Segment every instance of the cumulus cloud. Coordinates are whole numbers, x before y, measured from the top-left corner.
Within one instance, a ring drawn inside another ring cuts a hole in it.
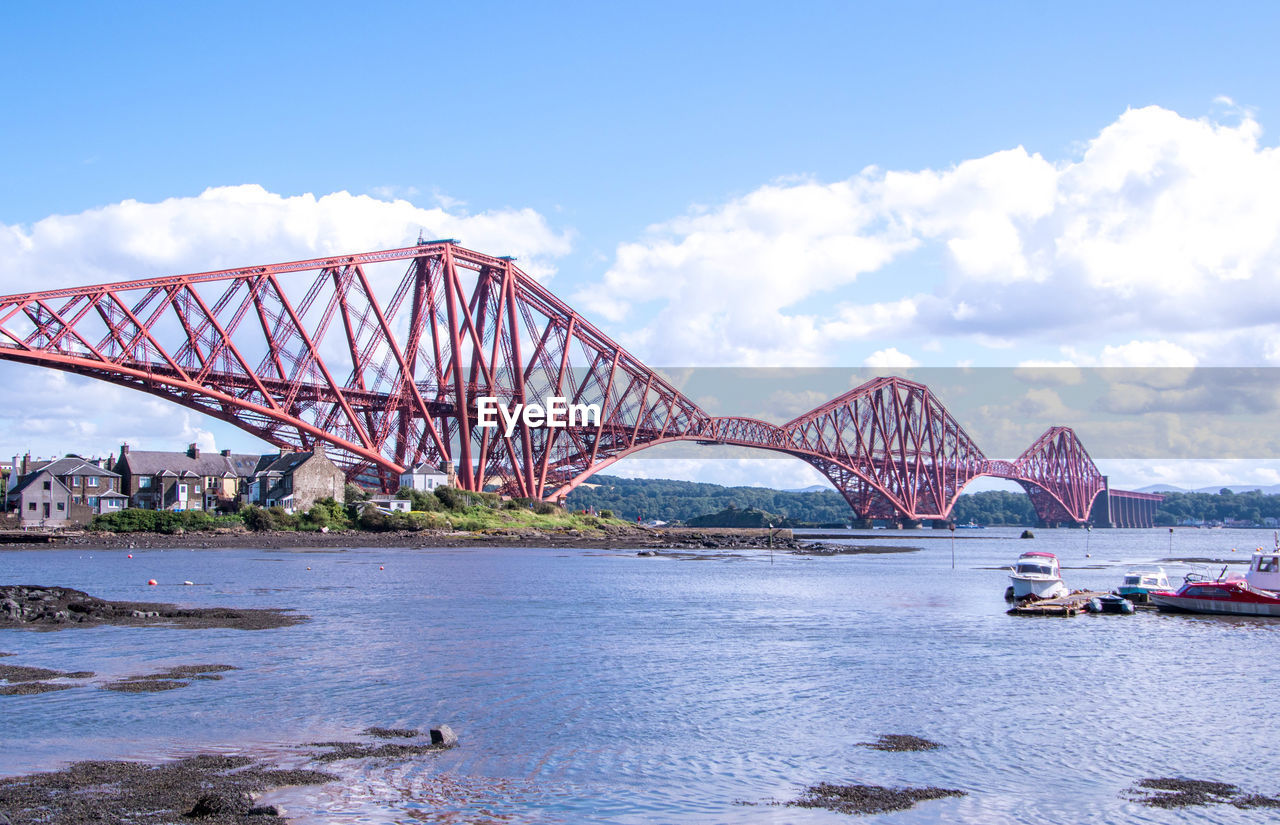
[[[505,209],[471,214],[439,208],[422,209],[403,199],[387,200],[344,192],[284,196],[252,184],[208,189],[196,197],[178,197],[151,204],[129,200],[71,215],[53,215],[28,226],[0,224],[0,289],[13,293],[37,283],[48,288],[217,269],[411,245],[422,232],[428,239],[452,237],[479,251],[520,256],[520,268],[543,281],[555,274],[554,260],[570,252],[571,234],[553,229],[542,215],[531,209]]]
[[[864,366],[879,370],[902,370],[917,366],[920,364],[910,356],[892,347],[877,351],[866,357],[863,362]]]
[[[1280,150],[1261,144],[1261,126],[1250,111],[1234,109],[1229,122],[1190,118],[1155,106],[1126,111],[1085,145],[1078,157],[1053,161],[1018,146],[940,170],[884,171],[872,166],[841,182],[778,181],[723,204],[652,226],[642,239],[622,245],[602,284],[576,296],[583,307],[614,320],[624,320],[638,305],[658,301],[651,328],[662,328],[663,335],[636,334],[631,342],[657,360],[696,359],[696,363],[781,364],[847,362],[856,342],[879,341],[894,335],[972,337],[985,345],[1013,346],[1030,339],[1053,345],[1083,340],[1106,361],[1193,364],[1224,355],[1211,339],[1225,330],[1253,330],[1247,352],[1272,362],[1279,357],[1274,339],[1280,287]],[[860,299],[854,283],[879,283],[879,296],[892,278],[899,297],[869,303]],[[1116,342],[1138,335],[1146,344]]]
[[[194,442],[204,450],[212,451],[217,448],[215,436],[209,427],[211,420],[162,399],[114,385],[97,382],[58,371],[30,366],[4,365],[4,380],[11,398],[21,398],[23,403],[0,405],[0,430],[6,433],[6,446],[16,451],[46,457],[71,452],[86,456],[112,453],[122,442],[141,449],[180,449]],[[245,441],[257,441],[246,436]]]

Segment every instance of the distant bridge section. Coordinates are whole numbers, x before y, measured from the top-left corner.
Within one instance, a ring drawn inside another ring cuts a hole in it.
[[[1113,489],[1107,487],[1095,502],[1091,515],[1091,522],[1097,526],[1108,526],[1120,528],[1150,528],[1155,526],[1155,518],[1157,507],[1165,499],[1163,495]]]
[[[138,389],[227,421],[283,449],[326,446],[351,479],[375,477],[392,490],[403,468],[425,461],[456,466],[459,486],[474,490],[497,488],[520,497],[557,499],[609,464],[643,449],[678,440],[775,450],[806,461],[830,479],[860,518],[947,519],[963,487],[981,475],[1013,479],[1026,489],[1043,524],[1085,523],[1107,484],[1071,428],[1053,426],[1015,460],[988,459],[927,386],[897,377],[878,377],[784,424],[710,414],[517,267],[513,259],[482,254],[442,239],[405,248],[108,284],[23,293],[0,298],[0,359],[58,369]],[[600,407],[600,420],[554,429],[523,420],[512,429],[485,427],[478,417],[477,398],[494,398],[510,408],[553,398]],[[1149,521],[1141,495],[1111,490],[1107,518],[1124,524]],[[408,267],[394,289],[378,296],[368,269],[398,263]]]

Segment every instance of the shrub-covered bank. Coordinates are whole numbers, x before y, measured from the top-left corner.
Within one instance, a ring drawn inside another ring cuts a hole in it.
[[[344,505],[331,498],[321,499],[307,512],[290,514],[280,507],[262,508],[248,504],[235,514],[213,516],[203,511],[160,511],[133,509],[95,517],[89,529],[102,532],[174,534],[244,530],[256,532],[322,532],[356,530],[373,532],[478,531],[523,529],[549,531],[594,531],[619,522],[607,511],[598,516],[573,514],[547,502],[522,499],[503,500],[495,494],[464,491],[445,487],[430,493],[403,488],[397,496],[411,501],[412,511],[386,513],[359,500]]]

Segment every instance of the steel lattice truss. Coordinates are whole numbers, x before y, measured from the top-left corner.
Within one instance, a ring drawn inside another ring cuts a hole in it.
[[[423,462],[455,464],[459,486],[469,489],[499,488],[514,495],[555,499],[612,462],[646,447],[680,440],[763,448],[795,455],[826,474],[861,517],[946,518],[961,489],[976,476],[997,475],[1022,482],[1044,521],[1083,521],[1105,481],[1069,428],[1051,428],[1015,462],[988,460],[926,386],[897,378],[878,378],[782,426],[752,419],[711,416],[505,258],[494,258],[442,241],[379,252],[0,297],[0,358],[64,370],[149,392],[234,424],[279,447],[308,449],[322,442],[351,478],[374,479],[393,489],[403,468]],[[518,424],[512,432],[477,424],[477,399],[490,396],[507,406],[563,397],[572,403],[600,405],[600,421],[557,429]],[[397,264],[408,269],[396,279],[370,273]],[[385,305],[375,295],[390,292]]]

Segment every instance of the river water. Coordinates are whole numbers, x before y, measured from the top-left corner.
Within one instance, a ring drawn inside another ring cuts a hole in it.
[[[968,793],[880,817],[902,823],[967,821],[1253,822],[1260,813],[1217,804],[1188,812],[1149,808],[1126,798],[1126,789],[1143,777],[1179,776],[1232,782],[1251,792],[1280,795],[1280,740],[1273,723],[1280,698],[1280,620],[1161,615],[1033,619],[1006,616],[1004,566],[1029,548],[1056,552],[1070,587],[1111,589],[1128,564],[1175,557],[1245,560],[1253,547],[1272,541],[1270,531],[1038,530],[1033,541],[1018,540],[1018,530],[959,531],[953,541],[936,531],[849,533],[851,543],[920,548],[917,552],[813,558],[756,551],[685,558],[637,557],[633,551],[524,549],[284,551],[277,550],[119,551],[0,551],[0,582],[71,586],[105,598],[297,609],[313,618],[300,626],[265,631],[98,628],[54,632],[0,631],[5,663],[98,673],[75,689],[33,696],[0,696],[0,776],[47,770],[80,758],[167,758],[200,751],[269,753],[298,763],[301,743],[356,738],[366,726],[426,728],[446,722],[460,735],[460,747],[434,756],[332,763],[343,782],[272,795],[300,823],[498,822],[545,823],[830,823],[851,821],[837,813],[766,804],[796,798],[803,787],[820,781],[957,788]],[[158,694],[123,694],[100,689],[99,683],[179,664],[236,664],[224,678]],[[916,734],[946,746],[929,752],[884,753],[859,745],[890,733]],[[1190,569],[1216,573],[1222,565],[1165,564],[1174,581]]]

